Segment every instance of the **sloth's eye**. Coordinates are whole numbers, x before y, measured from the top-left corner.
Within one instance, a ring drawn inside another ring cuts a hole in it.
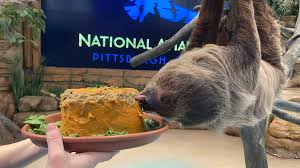
[[[167,103],[168,101],[168,100],[167,96],[162,96],[161,95],[160,100],[162,103]]]

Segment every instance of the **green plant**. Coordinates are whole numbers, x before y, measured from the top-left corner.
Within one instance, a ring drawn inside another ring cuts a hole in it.
[[[268,4],[272,7],[273,11],[276,15],[280,17],[281,16],[293,15],[296,16],[298,15],[299,7],[299,5],[298,0],[292,0],[290,5],[285,1],[287,0],[267,0]]]
[[[23,66],[22,55],[18,54],[17,55],[9,60],[9,69],[10,75],[9,73],[10,86],[15,98],[15,104],[18,108],[18,104],[21,97],[26,96],[36,96],[41,95],[41,90],[43,86],[44,72],[44,60],[41,64],[41,68],[40,72],[33,72],[29,70],[25,72],[24,73]]]
[[[30,1],[29,3],[28,1],[24,3],[9,2],[4,4],[5,5],[0,6],[0,36],[7,40],[11,44],[15,46],[19,46],[20,45],[26,40],[28,40],[36,44],[37,43],[33,42],[40,38],[40,33],[45,31],[45,18],[46,18],[42,10],[33,8],[30,4],[35,2],[34,1]],[[21,32],[21,26],[24,22],[27,23],[30,28],[32,28],[32,32],[34,41],[30,39],[25,39]]]
[[[25,76],[25,86],[24,96],[40,96],[41,94],[41,90],[43,86],[44,73],[44,69],[42,67],[40,71],[41,72],[34,72],[30,70],[26,71]]]
[[[22,58],[23,57],[19,54],[18,54],[8,62],[10,63],[9,70],[10,74],[9,76],[10,86],[13,93],[14,94],[15,102],[16,107],[18,107],[19,99],[24,96],[25,91],[25,87],[24,72],[22,65],[23,65]]]
[[[272,7],[274,13],[278,16],[283,16],[287,14],[288,14],[289,10],[288,6],[285,1],[286,0],[267,0],[268,4]]]
[[[291,5],[291,9],[290,10],[289,15],[298,16],[299,12],[299,1],[297,0],[293,0]]]
[[[49,92],[54,94],[58,97],[60,97],[60,93],[61,94],[66,90],[64,88],[57,86],[53,86],[49,88],[48,89]]]
[[[105,86],[103,83],[99,82],[98,81],[95,85],[96,88],[100,88]]]
[[[34,72],[31,70],[27,70],[25,73],[25,89],[24,96],[37,96],[41,95],[41,91],[43,87],[45,73],[44,72],[44,68],[46,65],[46,59],[43,57],[42,57],[40,65],[40,71],[38,72]]]

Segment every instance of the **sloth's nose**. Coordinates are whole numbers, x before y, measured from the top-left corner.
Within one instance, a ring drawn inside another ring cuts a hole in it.
[[[152,108],[151,104],[149,100],[149,97],[148,97],[144,95],[137,95],[135,98],[136,101],[138,101],[143,109],[144,110],[152,110]]]
[[[144,101],[146,96],[142,95],[137,95],[136,97],[135,95],[135,100],[140,102]]]

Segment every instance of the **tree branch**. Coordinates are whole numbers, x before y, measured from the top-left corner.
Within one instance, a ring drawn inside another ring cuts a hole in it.
[[[60,98],[59,98],[54,94],[49,92],[42,89],[41,92],[43,94],[54,98],[55,99],[59,102],[60,102]]]
[[[288,28],[281,25],[279,25],[280,27],[281,34],[282,34],[288,37],[289,38],[291,38],[293,35],[295,31],[296,30],[292,28]]]
[[[295,112],[300,113],[300,104],[295,102],[293,102],[286,100],[282,99],[279,99],[275,100],[274,106],[280,109],[285,109],[283,110],[291,111]]]
[[[245,126],[241,127],[240,131],[244,149],[246,168],[267,168],[268,166],[266,154],[265,149],[266,128],[266,119],[264,119],[252,127],[253,126]]]
[[[287,48],[288,50],[283,57],[283,61],[288,67],[288,75],[289,79],[291,78],[293,71],[293,69],[297,61],[300,57],[300,16],[300,10],[299,11],[296,26],[295,30],[293,35],[288,42]],[[299,0],[299,4],[300,2],[300,0]],[[299,8],[300,9],[300,5]]]
[[[292,123],[300,126],[300,119],[290,115],[284,111],[274,106],[273,107],[272,113],[279,118]]]
[[[132,58],[130,62],[131,66],[135,67],[141,65],[152,58],[154,58],[158,57],[163,54],[167,52],[177,44],[185,37],[189,35],[192,31],[196,24],[194,23],[197,21],[198,17],[197,15],[191,22],[186,25],[176,33],[176,34],[166,41],[161,45],[156,47],[152,49],[142,53]]]

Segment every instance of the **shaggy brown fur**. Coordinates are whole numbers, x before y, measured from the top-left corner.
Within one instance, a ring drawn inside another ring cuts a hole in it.
[[[187,51],[197,47],[203,47],[203,45],[208,44],[215,44],[217,40],[217,37],[219,25],[222,17],[224,2],[224,0],[213,0],[215,1],[209,0],[202,0],[202,4],[200,9],[199,18],[196,23],[196,27],[193,31],[191,37],[189,41],[189,45],[186,50]]]
[[[279,34],[270,15],[265,13],[267,7],[265,1],[257,0],[232,0],[232,6],[231,13],[228,17],[233,24],[230,27],[233,32],[233,36],[226,46],[215,45],[213,44],[206,45],[202,48],[195,48],[182,54],[179,59],[171,61],[160,70],[147,85],[143,92],[145,97],[141,105],[146,109],[153,109],[163,116],[174,118],[179,121],[185,126],[191,127],[202,125],[208,125],[214,128],[223,128],[227,126],[233,126],[250,125],[264,118],[271,111],[274,99],[285,84],[285,75],[280,56]],[[258,16],[255,19],[253,3],[255,7],[255,12]]]
[[[262,56],[262,60],[266,61],[275,67],[283,71],[285,70],[281,60],[282,55],[280,43],[280,32],[279,27],[276,23],[272,15],[272,10],[265,0],[253,0],[254,5],[255,17],[256,22],[258,31],[260,37]],[[232,35],[232,30],[234,26],[234,20],[231,20],[232,16],[232,12],[228,19],[226,17],[222,18],[219,28],[217,43],[219,45],[227,45],[229,42]]]

